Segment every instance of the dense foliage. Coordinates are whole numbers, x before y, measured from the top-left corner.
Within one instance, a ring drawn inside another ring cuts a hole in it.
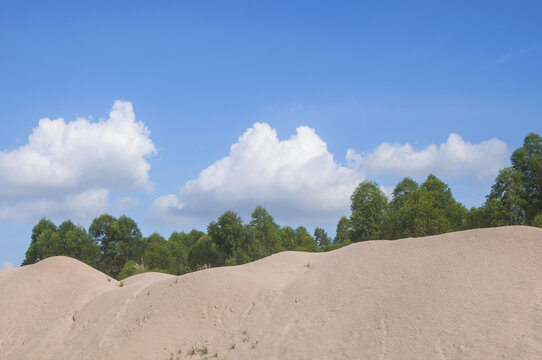
[[[263,206],[259,206],[253,211],[250,222],[246,224],[235,212],[229,210],[207,226],[207,233],[196,230],[187,233],[174,231],[167,240],[157,233],[144,238],[135,221],[125,216],[117,218],[107,214],[95,218],[87,231],[68,220],[57,226],[49,220],[43,218],[33,227],[30,245],[22,265],[34,263],[51,256],[62,255],[76,258],[116,278],[122,279],[146,271],[166,272],[177,275],[207,267],[243,264],[279,252],[288,250],[317,252],[332,250],[358,241],[426,236],[472,228],[522,224],[542,227],[542,139],[539,135],[532,133],[525,138],[523,146],[514,151],[511,158],[512,166],[500,170],[485,202],[481,207],[468,210],[454,199],[450,187],[431,173],[421,185],[409,178],[405,178],[396,185],[390,202],[376,183],[369,181],[361,182],[351,196],[351,215],[341,217],[337,225],[335,238],[331,239],[322,228],[316,227],[312,236],[303,225],[296,228],[279,226]]]

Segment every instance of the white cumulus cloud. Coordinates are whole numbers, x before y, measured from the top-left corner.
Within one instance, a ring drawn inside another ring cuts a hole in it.
[[[257,205],[261,205],[282,222],[302,221],[306,223],[333,224],[340,216],[349,214],[350,196],[357,185],[367,176],[389,173],[398,176],[424,177],[431,173],[447,178],[476,179],[481,182],[492,180],[500,169],[506,165],[509,152],[506,143],[495,138],[475,144],[464,140],[457,134],[451,133],[446,142],[439,145],[431,145],[421,150],[416,150],[409,144],[398,144],[382,143],[371,152],[360,154],[350,148],[345,156],[349,166],[341,166],[327,149],[327,145],[316,133],[314,129],[304,126],[298,127],[295,135],[285,140],[280,140],[275,130],[266,123],[256,123],[243,134],[231,148],[229,154],[203,170],[198,177],[181,186],[179,193],[161,196],[155,200],[148,215],[149,219],[154,222],[170,224],[195,224],[215,218],[228,209],[236,211],[246,218]],[[395,184],[385,184],[380,187],[390,199]]]
[[[150,191],[154,188],[148,174],[150,169],[149,156],[156,153],[156,149],[150,138],[150,132],[142,122],[136,121],[132,103],[125,101],[116,101],[107,119],[97,121],[81,118],[68,122],[61,118],[52,120],[47,118],[41,119],[28,138],[28,143],[17,149],[0,152],[0,219],[15,219],[54,214],[66,214],[84,217],[94,215],[107,207],[109,190],[117,189],[141,188]]]
[[[311,220],[316,221],[334,219],[348,212],[349,206],[349,196],[362,178],[358,172],[338,164],[327,148],[327,144],[316,134],[314,129],[304,126],[298,127],[295,135],[286,140],[280,140],[275,130],[266,123],[257,123],[238,138],[238,142],[232,145],[229,154],[202,171],[199,176],[182,186],[179,193],[162,196],[155,200],[149,215],[152,220],[170,223],[189,223],[214,217],[229,209],[236,211],[245,216],[258,205],[266,207],[271,214],[282,220]]]
[[[399,144],[382,143],[370,153],[360,154],[350,148],[347,153],[347,159],[353,167],[360,169],[367,174],[391,173],[403,176],[425,176],[430,173],[441,175],[458,177],[467,176],[474,177],[481,182],[493,179],[501,168],[506,166],[509,153],[506,143],[495,138],[475,144],[464,140],[460,135],[451,133],[446,142],[439,145],[432,144],[417,152],[409,143]]]

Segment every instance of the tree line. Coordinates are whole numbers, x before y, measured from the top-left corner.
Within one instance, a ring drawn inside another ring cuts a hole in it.
[[[189,232],[173,232],[167,240],[156,232],[144,238],[135,221],[126,216],[114,217],[108,214],[101,215],[93,220],[88,230],[67,220],[56,226],[51,220],[41,219],[33,228],[29,247],[22,265],[31,264],[51,256],[62,255],[73,257],[115,278],[121,279],[146,271],[158,271],[178,275],[203,268],[247,263],[275,253],[288,250],[317,252],[333,250],[358,241],[426,236],[467,229],[508,225],[530,225],[542,227],[542,139],[538,134],[532,133],[525,138],[523,146],[514,151],[511,157],[511,166],[500,170],[483,205],[469,210],[455,200],[448,185],[431,173],[421,185],[409,177],[400,180],[394,190],[390,201],[374,181],[361,182],[351,195],[351,214],[340,218],[333,240],[321,227],[316,227],[312,235],[305,227],[280,226],[263,206],[258,206],[252,213],[250,222],[246,223],[233,211],[228,210],[208,225],[206,233],[195,229]]]
[[[160,271],[178,275],[206,267],[241,264],[256,260],[275,253],[288,250],[305,251],[321,251],[330,248],[332,241],[323,229],[317,228],[312,236],[303,225],[295,228],[288,226],[280,227],[264,207],[258,206],[253,212],[249,223],[245,224],[235,212],[229,210],[208,225],[206,233],[194,229],[188,233],[184,232],[173,232],[167,240],[156,232],[144,238],[136,222],[127,216],[114,217],[108,214],[101,215],[93,220],[88,230],[67,220],[57,226],[50,220],[42,219],[33,228],[31,242],[22,265],[31,264],[51,256],[62,255],[76,258],[98,269],[115,278],[123,278],[145,271]]]

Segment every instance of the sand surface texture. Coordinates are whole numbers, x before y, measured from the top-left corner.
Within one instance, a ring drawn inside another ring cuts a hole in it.
[[[424,238],[359,243],[332,252],[320,254],[285,252],[242,266],[204,270],[177,277],[163,274],[149,273],[126,279],[120,288],[118,282],[78,261],[63,257],[49,258],[37,264],[0,272],[0,359],[364,359],[492,359],[542,359],[542,229],[526,227],[505,227],[467,231]]]

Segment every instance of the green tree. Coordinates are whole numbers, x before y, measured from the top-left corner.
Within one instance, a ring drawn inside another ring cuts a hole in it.
[[[352,226],[350,220],[346,216],[342,216],[339,221],[337,225],[336,231],[336,235],[334,239],[333,244],[336,248],[347,245],[351,243],[351,238]]]
[[[518,170],[508,167],[499,171],[493,186],[484,206],[485,210],[486,220],[489,226],[517,225],[521,224],[525,224],[526,218],[526,210],[527,206],[526,196],[522,179],[522,175]]]
[[[406,177],[397,184],[393,192],[393,197],[390,203],[387,219],[387,233],[390,238],[404,238],[414,236],[415,232],[416,206],[415,206],[419,190],[419,186],[413,179]]]
[[[542,212],[540,212],[534,217],[532,225],[536,227],[538,227],[542,228]]]
[[[145,241],[137,224],[133,219],[123,215],[117,219],[116,226],[117,233],[116,234],[119,252],[119,260],[122,265],[129,260],[133,260],[139,263],[141,262],[145,251]]]
[[[315,252],[320,250],[316,241],[310,234],[304,226],[300,226],[294,229],[290,226],[286,226],[279,229],[280,245],[280,251],[306,251]]]
[[[219,258],[217,247],[209,235],[204,235],[200,238],[196,242],[189,251],[188,257],[189,263],[191,270],[196,270],[202,266],[209,266],[213,267],[219,265],[217,261]]]
[[[125,264],[122,269],[119,273],[119,280],[122,280],[132,276],[146,272],[147,270],[144,265],[136,263],[136,262],[132,260],[128,260]]]
[[[461,230],[466,228],[467,209],[459,203],[455,201],[448,186],[434,175],[430,174],[426,180],[420,187],[416,193],[415,202],[414,236],[426,236]]]
[[[205,235],[205,233],[196,230],[192,230],[189,234],[182,232],[173,232],[168,240],[169,249],[173,259],[174,274],[178,275],[186,273],[190,271],[190,268],[188,260],[188,254],[190,249],[193,245],[201,236]]]
[[[355,242],[374,239],[379,239],[383,232],[385,215],[388,204],[387,196],[380,190],[375,182],[369,181],[364,181],[357,187],[351,197],[351,213],[350,221],[352,226],[351,241]]]
[[[74,225],[70,220],[65,220],[58,228],[57,234],[60,236],[60,246],[57,250],[57,255],[63,255],[72,257],[82,261],[95,268],[98,264],[100,253],[99,246],[95,243],[87,232],[83,227]]]
[[[170,252],[170,248],[167,241],[157,233],[153,233],[147,238],[146,242],[147,244],[143,259],[143,263],[149,271],[170,272],[175,273],[173,257]]]
[[[296,231],[290,226],[284,226],[286,227],[282,227],[279,231],[280,241],[280,251],[290,251],[295,250],[297,246],[296,239]]]
[[[279,249],[280,243],[279,226],[265,208],[258,206],[253,212],[251,216],[251,220],[247,227],[249,238],[249,249],[248,247],[250,262],[277,252]]]
[[[522,182],[525,192],[523,198],[525,200],[524,207],[526,218],[525,224],[530,224],[537,213],[542,211],[542,137],[535,133],[530,133],[525,137],[523,146],[515,150],[511,156],[511,160],[513,168],[522,174]]]
[[[218,264],[236,265],[245,263],[249,261],[248,250],[248,236],[246,229],[243,225],[242,220],[235,212],[228,210],[218,218],[217,222],[213,221],[208,225],[208,234],[216,245],[219,256]]]
[[[487,210],[486,206],[479,207],[473,207],[468,211],[466,229],[473,229],[480,228],[489,227],[488,219]]]
[[[61,239],[57,232],[50,229],[45,229],[39,236],[38,240],[35,244],[39,261],[49,257],[54,256],[61,255],[65,255],[63,251],[64,247]]]
[[[314,252],[319,251],[318,245],[316,241],[310,234],[304,226],[300,226],[295,229],[295,250],[298,251]]]
[[[95,268],[99,268],[100,250],[99,245],[95,243],[92,239],[90,235],[84,228],[79,227],[66,235],[68,241],[77,243],[77,251],[76,258]]]
[[[43,218],[34,226],[34,227],[32,231],[31,240],[31,244],[35,243],[38,241],[39,237],[43,231],[48,230],[53,230],[51,231],[55,232],[58,230],[56,225],[51,221],[47,219]]]
[[[31,241],[29,247],[26,252],[25,257],[21,265],[26,265],[35,263],[43,259],[43,254],[39,254],[36,244],[42,232],[46,230],[50,230],[56,233],[57,229],[55,224],[51,221],[47,219],[43,218],[32,228]]]
[[[107,214],[104,214],[94,219],[88,230],[94,241],[100,245],[101,254],[100,261],[100,266],[102,270],[116,279],[120,271],[128,260],[133,260],[137,263],[141,263],[145,248],[145,244],[140,231],[135,221],[125,216],[118,217],[119,219]]]
[[[314,238],[317,243],[319,248],[325,251],[329,250],[331,246],[331,240],[326,231],[320,227],[316,227],[314,231]]]
[[[94,243],[84,228],[75,225],[69,220],[65,221],[57,228],[55,224],[48,220],[41,219],[33,229],[31,243],[26,253],[26,257],[22,265],[30,264],[44,259],[48,257],[61,255],[73,257],[86,263],[91,266],[96,267],[99,254],[99,249],[98,245]]]
[[[103,214],[93,220],[89,228],[89,232],[96,243],[99,244],[101,250],[99,265],[101,270],[114,277],[116,276],[124,264],[120,264],[119,258],[118,241],[116,234],[116,218],[108,214]]]
[[[67,220],[59,225],[57,232],[61,240],[60,248],[58,250],[59,255],[63,255],[72,257],[77,258],[78,243],[80,239],[78,237],[78,228],[71,220]]]

